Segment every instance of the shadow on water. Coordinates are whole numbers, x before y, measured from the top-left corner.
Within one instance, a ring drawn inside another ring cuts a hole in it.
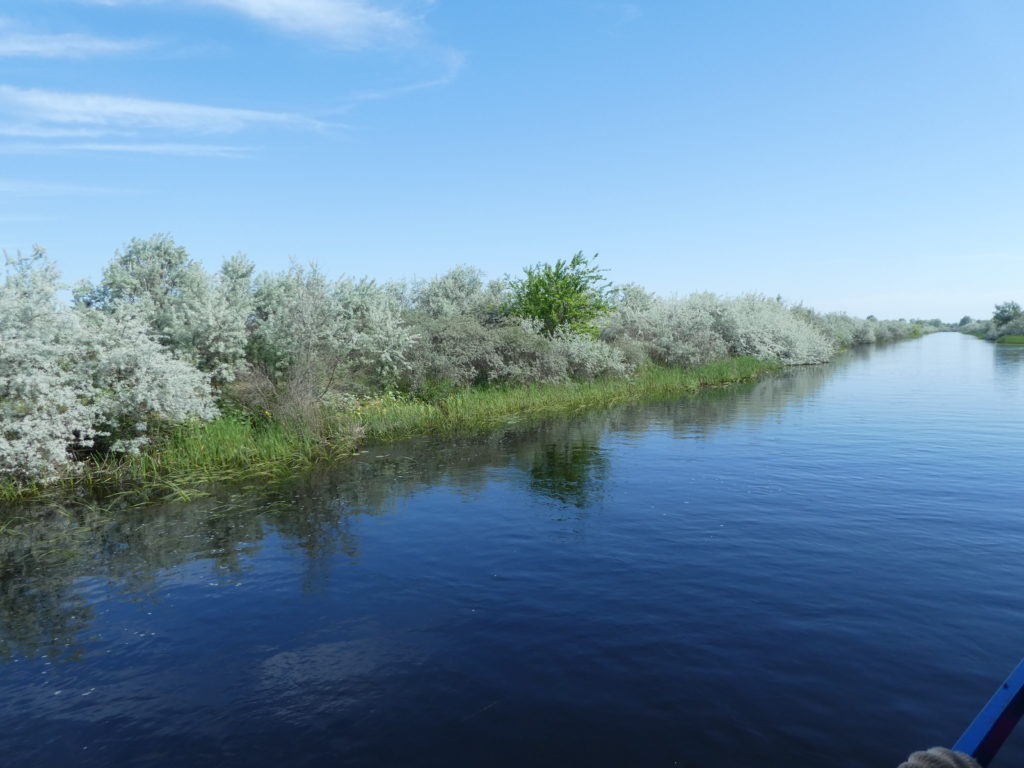
[[[512,482],[521,482],[530,492],[560,505],[581,520],[601,497],[610,459],[602,444],[608,435],[638,436],[660,428],[676,439],[701,439],[730,423],[772,420],[793,404],[814,395],[841,363],[785,371],[752,384],[711,390],[685,400],[621,406],[548,421],[527,430],[505,429],[477,439],[420,439],[378,448],[341,464],[322,467],[282,485],[256,490],[222,485],[200,500],[113,511],[92,508],[46,509],[0,513],[0,649],[0,659],[39,656],[70,662],[81,657],[94,617],[89,585],[106,584],[134,600],[152,600],[161,574],[192,562],[209,569],[213,581],[234,579],[255,559],[268,535],[277,537],[304,559],[303,589],[311,590],[326,577],[335,562],[360,556],[354,521],[359,516],[387,514],[408,498],[438,485],[470,498],[484,488],[492,471],[505,469]]]

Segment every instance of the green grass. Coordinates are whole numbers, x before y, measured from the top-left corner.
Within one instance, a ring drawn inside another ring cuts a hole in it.
[[[173,498],[187,500],[202,494],[201,487],[218,481],[271,480],[308,467],[317,461],[351,453],[356,446],[353,438],[330,440],[312,436],[302,428],[269,421],[255,424],[244,418],[229,415],[207,422],[194,422],[182,425],[154,438],[153,444],[136,456],[112,456],[83,464],[79,473],[52,485],[0,483],[0,501],[15,501],[23,499],[60,500],[70,496],[100,498],[122,497],[131,502]]]
[[[630,402],[653,401],[693,394],[704,388],[751,380],[781,366],[749,358],[733,358],[690,369],[643,368],[631,378],[521,386],[495,386],[454,391],[432,402],[394,396],[384,397],[364,403],[360,408],[332,414],[315,430],[267,419],[254,420],[240,415],[225,415],[213,421],[188,423],[155,437],[153,444],[138,456],[114,457],[84,465],[82,473],[50,486],[0,483],[0,501],[37,500],[65,500],[70,496],[110,499],[120,497],[131,503],[171,498],[187,500],[203,494],[202,487],[216,482],[246,480],[273,481],[321,462],[350,455],[362,445],[383,443],[417,435],[481,433],[512,424],[525,426],[542,418]]]
[[[445,434],[487,431],[510,423],[519,423],[543,417],[621,403],[654,400],[692,394],[703,388],[750,380],[779,366],[748,358],[734,358],[687,370],[646,367],[629,379],[609,379],[585,382],[475,388],[453,393],[432,403],[396,400],[372,402],[359,412],[358,420],[365,441],[373,443],[383,442],[419,434]]]
[[[1024,335],[1007,335],[998,338],[996,343],[1003,344],[1011,344],[1015,345],[1024,344]]]

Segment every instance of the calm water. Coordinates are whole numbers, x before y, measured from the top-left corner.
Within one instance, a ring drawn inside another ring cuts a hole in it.
[[[430,441],[386,449],[268,494],[233,487],[205,500],[102,517],[85,511],[10,530],[0,541],[0,761],[6,766],[896,766],[911,750],[952,742],[1024,652],[1024,348],[1004,348],[951,333],[851,355],[834,365],[792,371],[746,388],[719,391],[687,402],[626,408],[454,445]],[[995,766],[1024,765],[1024,732],[1004,749]]]

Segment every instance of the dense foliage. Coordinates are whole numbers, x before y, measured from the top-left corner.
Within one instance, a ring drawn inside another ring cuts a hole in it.
[[[151,429],[161,423],[216,416],[208,376],[158,343],[143,311],[131,305],[113,306],[103,311],[63,305],[58,299],[58,272],[39,249],[29,257],[9,260],[6,280],[0,288],[0,476],[23,482],[47,481],[73,469],[75,458],[97,451],[134,452],[147,442]]]
[[[525,278],[509,280],[510,298],[507,309],[511,315],[539,320],[546,335],[552,336],[561,329],[567,329],[575,333],[586,333],[596,336],[598,332],[596,322],[609,308],[607,294],[611,284],[604,280],[603,271],[591,263],[581,252],[577,252],[570,261],[558,260],[553,264],[539,264],[525,269]]]
[[[1008,301],[996,305],[991,320],[973,320],[969,317],[964,317],[959,324],[960,331],[993,341],[1015,341],[1024,336],[1024,311],[1016,301]]]
[[[170,427],[223,414],[245,430],[285,426],[302,434],[303,444],[342,442],[339,414],[365,411],[386,400],[445,404],[453,394],[471,386],[524,385],[630,377],[639,369],[655,365],[686,368],[726,358],[746,356],[783,364],[818,364],[848,346],[902,338],[921,331],[919,325],[825,314],[758,295],[727,298],[700,292],[684,298],[658,297],[634,285],[611,287],[600,270],[583,255],[526,268],[524,277],[486,282],[479,270],[463,266],[430,280],[382,285],[366,279],[329,278],[317,267],[294,264],[283,273],[257,275],[245,256],[232,256],[212,275],[167,235],[132,240],[107,266],[99,283],[76,285],[70,305],[60,300],[59,274],[42,251],[9,260],[0,293],[0,480],[18,484],[46,482],[74,472],[83,459],[133,453],[171,433]],[[1008,326],[1020,321],[1019,308]]]

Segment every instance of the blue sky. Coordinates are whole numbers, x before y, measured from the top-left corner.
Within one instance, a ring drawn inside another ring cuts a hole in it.
[[[210,268],[241,250],[263,270],[284,270],[292,258],[317,262],[328,272],[382,279],[428,277],[467,263],[496,278],[537,262],[596,252],[613,282],[637,282],[660,294],[762,292],[825,310],[883,317],[989,317],[995,302],[1024,297],[1024,4],[1013,0],[743,0],[7,0],[0,5],[0,245],[10,253],[43,244],[69,281],[99,277],[104,264],[131,238],[167,232]]]

